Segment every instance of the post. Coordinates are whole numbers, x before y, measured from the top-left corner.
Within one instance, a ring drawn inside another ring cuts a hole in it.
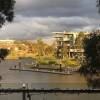
[[[26,84],[24,82],[22,87],[23,89],[22,96],[22,100],[26,100],[26,92],[24,91],[26,88]]]
[[[29,100],[31,100],[31,94],[30,96],[29,92],[27,96]]]
[[[19,68],[19,72],[21,69],[21,64],[20,60],[18,64]]]
[[[62,59],[60,57],[59,62],[59,67],[61,73],[62,70]]]
[[[60,63],[60,73],[62,70],[61,64]]]
[[[23,91],[22,96],[22,100],[26,100],[26,95],[25,91]]]

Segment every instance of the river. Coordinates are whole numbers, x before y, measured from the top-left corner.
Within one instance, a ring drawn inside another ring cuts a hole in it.
[[[3,78],[0,83],[1,83],[1,88],[21,88],[23,83],[27,84],[27,87],[30,88],[48,88],[46,89],[51,88],[65,88],[63,89],[68,88],[87,88],[86,82],[84,77],[77,73],[70,75],[61,75],[46,73],[33,72],[29,72],[13,71],[9,70],[9,68],[13,67],[13,66],[18,64],[19,60],[5,60],[0,63],[0,76],[1,74]],[[81,95],[73,94],[44,94],[46,95],[42,94],[37,95],[39,94],[35,95],[32,95],[32,100],[63,100],[86,100],[90,99],[92,100],[96,99],[94,100],[99,100],[100,96],[100,94],[79,94]],[[8,95],[3,94],[5,95],[0,95],[0,100],[21,100],[22,96],[22,94],[6,94]]]

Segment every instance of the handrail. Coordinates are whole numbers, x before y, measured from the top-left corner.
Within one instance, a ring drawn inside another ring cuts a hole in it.
[[[79,93],[77,94],[84,93],[100,93],[100,89],[0,89],[0,93],[22,93],[20,92],[24,93],[22,92],[29,93]]]

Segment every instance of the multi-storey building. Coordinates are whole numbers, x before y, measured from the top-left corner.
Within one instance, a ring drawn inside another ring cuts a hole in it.
[[[80,49],[75,46],[75,42],[76,38],[77,37],[79,33],[77,32],[67,32],[63,31],[65,32],[52,32],[56,35],[54,37],[56,41],[56,46],[55,51],[56,57],[61,59],[62,58],[66,55],[68,55],[66,56],[70,58],[74,58],[79,54],[81,56],[83,56],[84,50],[82,48]],[[87,32],[86,34],[88,34]]]

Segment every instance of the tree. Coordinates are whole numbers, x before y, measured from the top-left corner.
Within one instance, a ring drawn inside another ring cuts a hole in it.
[[[85,58],[85,62],[82,67],[81,66],[80,72],[86,76],[84,77],[86,77],[89,84],[94,85],[95,82],[95,86],[98,86],[98,83],[100,88],[100,78],[98,77],[100,74],[99,75],[100,71],[100,31],[97,30],[97,31],[91,33],[90,36],[89,35],[86,39],[85,37],[84,44],[84,50]]]
[[[52,55],[53,57],[54,53],[54,49],[52,45],[50,46],[51,45],[47,45],[45,49],[45,54],[48,55]]]
[[[83,47],[83,41],[85,37],[84,33],[82,32],[81,31],[75,41],[75,44],[79,49]]]
[[[13,0],[0,0],[0,27],[2,27],[2,24],[3,26],[6,21],[8,22],[12,22],[14,15],[14,7],[15,1]],[[3,60],[4,60],[4,59],[8,54],[8,50],[6,49],[0,49],[0,61]],[[0,76],[1,78],[3,77],[1,76]]]
[[[14,7],[15,1],[13,0],[0,0],[0,27],[2,27],[2,26],[6,21],[11,22],[12,22],[14,15]]]
[[[7,49],[1,48],[0,51],[0,61],[5,59],[5,57],[9,54],[9,50]]]
[[[37,41],[37,45],[38,53],[39,56],[44,56],[45,54],[45,49],[44,51],[45,47],[45,44],[41,38],[40,37]]]
[[[88,67],[88,69],[91,73],[95,73],[99,71],[97,70],[100,70],[100,35],[98,32],[97,34],[98,30],[97,32],[93,32],[90,36],[90,37],[85,39],[84,42],[84,47],[85,53],[84,51],[86,59],[87,63],[86,63]]]

